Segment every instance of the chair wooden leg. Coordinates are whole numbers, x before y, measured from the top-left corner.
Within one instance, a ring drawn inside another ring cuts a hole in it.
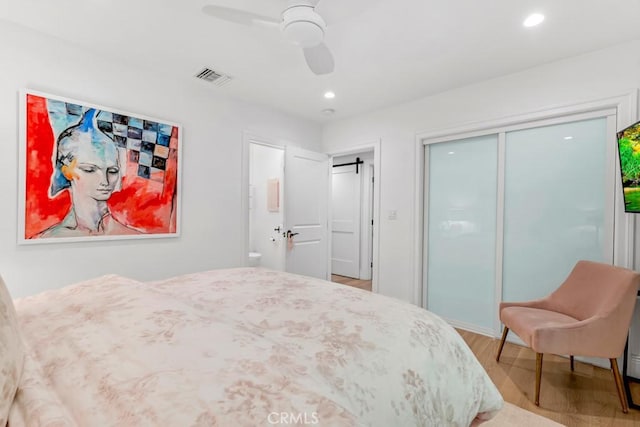
[[[535,406],[539,406],[540,385],[541,381],[542,366],[543,358],[543,354],[541,353],[536,353],[536,373],[535,396]]]
[[[507,335],[510,329],[505,326],[503,329],[503,333],[501,339],[501,340],[498,351],[496,357],[496,361],[499,362],[499,359],[504,346]]]
[[[570,355],[570,368],[573,373],[574,370],[574,356],[572,355]]]
[[[624,392],[622,379],[618,367],[617,361],[614,357],[610,361],[611,365],[611,369],[613,374],[616,385],[617,391],[620,401],[622,408],[623,413],[628,413],[628,404],[626,398],[626,396]]]

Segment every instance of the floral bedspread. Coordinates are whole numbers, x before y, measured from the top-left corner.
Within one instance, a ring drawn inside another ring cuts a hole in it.
[[[8,426],[234,426],[309,425],[328,426],[467,426],[494,415],[503,406],[502,397],[460,336],[444,320],[420,308],[390,298],[320,280],[265,269],[241,268],[190,274],[147,284],[113,274],[15,301],[27,355],[22,382],[10,413]]]

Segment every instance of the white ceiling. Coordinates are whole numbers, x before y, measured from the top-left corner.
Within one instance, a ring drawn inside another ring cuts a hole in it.
[[[370,0],[364,10],[329,26],[325,39],[335,58],[335,72],[325,76],[316,76],[309,71],[299,48],[285,41],[278,31],[230,23],[202,14],[203,5],[213,4],[273,15],[283,8],[286,0],[0,0],[0,18],[27,26],[98,52],[104,56],[171,76],[176,79],[192,79],[204,89],[267,105],[321,122],[350,116],[410,100],[631,40],[640,39],[640,0]],[[197,81],[193,77],[204,65],[234,77],[226,86],[218,87]],[[523,28],[522,21],[531,12],[543,12],[547,19],[537,28]],[[356,11],[364,0],[321,0],[326,8],[339,8],[354,2]],[[336,99],[326,100],[322,95],[328,88],[336,92]],[[320,112],[327,107],[337,112],[329,118]],[[630,52],[637,59],[640,52]]]

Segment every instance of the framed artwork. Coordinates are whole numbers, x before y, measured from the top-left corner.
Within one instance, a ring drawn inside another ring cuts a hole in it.
[[[180,216],[180,194],[181,126],[165,121],[84,102],[23,89],[21,94],[20,131],[19,223],[18,230],[18,242],[23,244],[74,241],[175,237],[179,236]]]

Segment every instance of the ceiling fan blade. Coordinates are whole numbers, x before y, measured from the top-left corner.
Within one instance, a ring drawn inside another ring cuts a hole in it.
[[[245,25],[251,25],[255,23],[268,24],[279,24],[282,18],[261,15],[241,10],[221,6],[211,5],[205,5],[202,9],[203,13],[225,21]]]
[[[334,65],[335,67],[333,56],[325,44],[322,43],[318,45],[310,48],[303,49],[305,58],[308,66],[314,74],[319,75],[329,74],[334,71]]]

